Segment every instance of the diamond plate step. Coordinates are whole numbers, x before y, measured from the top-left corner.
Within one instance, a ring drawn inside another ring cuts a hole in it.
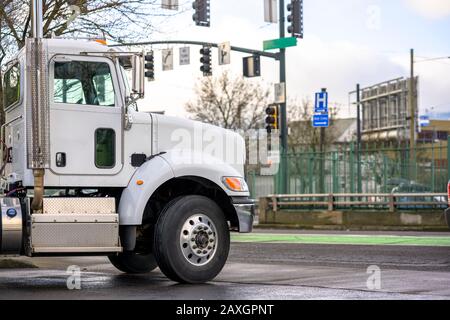
[[[43,198],[43,214],[114,214],[116,210],[115,202],[114,198],[59,198]]]

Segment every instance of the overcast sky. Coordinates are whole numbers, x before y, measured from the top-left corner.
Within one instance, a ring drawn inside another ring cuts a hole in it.
[[[305,38],[294,48],[289,48],[287,56],[288,76],[288,97],[295,98],[311,97],[324,86],[329,89],[331,101],[336,102],[341,116],[355,116],[348,104],[348,92],[354,90],[356,83],[366,86],[399,77],[407,77],[409,73],[409,48],[415,48],[418,61],[425,58],[450,56],[450,0],[304,0]],[[217,42],[230,41],[232,45],[261,49],[263,40],[278,38],[278,25],[264,23],[263,0],[211,0],[211,28],[196,27],[192,19],[191,0],[179,0],[185,12],[167,20],[154,22],[161,32],[150,35],[148,40],[193,40]],[[175,66],[173,71],[161,71],[161,61],[160,50],[169,46],[153,47],[156,52],[156,81],[147,85],[146,99],[141,104],[141,109],[155,111],[164,110],[167,114],[185,116],[184,107],[187,101],[194,98],[193,87],[201,79],[198,47],[191,47],[191,66],[178,66],[178,46],[173,46],[175,54]],[[420,112],[433,108],[439,112],[450,112],[450,59],[441,61],[417,63],[416,70],[420,78]],[[262,59],[262,77],[248,81],[260,81],[263,85],[272,87],[278,80],[278,63],[270,59]],[[242,53],[232,53],[232,64],[228,66],[217,66],[217,51],[213,50],[213,71],[216,75],[227,69],[238,75],[242,73]]]

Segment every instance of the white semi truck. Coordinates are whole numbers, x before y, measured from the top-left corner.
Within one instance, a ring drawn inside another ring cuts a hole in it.
[[[139,52],[125,52],[88,40],[44,39],[42,35],[42,9],[40,0],[33,2],[33,36],[6,67],[3,77],[5,123],[1,127],[2,145],[1,188],[0,255],[50,256],[81,255],[105,255],[117,269],[129,273],[146,273],[158,267],[170,279],[184,283],[201,283],[213,279],[222,269],[227,259],[230,243],[229,231],[252,232],[254,206],[244,178],[245,145],[242,137],[236,133],[193,121],[137,111],[136,100],[144,96],[144,54]],[[130,86],[125,69],[133,71]]]

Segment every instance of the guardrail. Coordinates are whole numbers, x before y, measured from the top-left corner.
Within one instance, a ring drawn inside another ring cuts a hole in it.
[[[389,210],[389,212],[394,212],[399,209],[401,210],[416,209],[439,209],[446,208],[448,204],[447,194],[443,193],[403,193],[387,194],[368,194],[303,194],[281,195],[270,195],[265,198],[269,207],[272,207],[273,212],[277,212],[280,208],[284,209],[301,208],[325,209],[329,211],[333,211],[339,209],[359,209],[364,208],[384,210]]]

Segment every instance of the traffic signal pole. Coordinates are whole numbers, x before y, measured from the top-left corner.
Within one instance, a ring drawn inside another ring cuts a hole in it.
[[[288,163],[287,159],[288,141],[287,109],[287,98],[285,102],[280,104],[280,138],[281,156],[278,177],[279,175],[279,180],[278,193],[282,194],[286,194],[288,192],[288,188],[289,180],[287,167]],[[286,80],[286,49],[282,48],[279,53],[280,71],[280,82],[285,84],[284,88],[287,89]],[[279,25],[280,39],[285,37],[285,0],[279,0]],[[285,93],[284,97],[287,97],[286,92]]]
[[[109,45],[109,47],[129,47],[134,46],[157,45],[167,45],[171,44],[182,45],[190,45],[205,46],[214,48],[218,48],[219,44],[217,43],[197,41],[183,40],[170,40],[166,41],[149,41],[129,43],[124,43]],[[263,57],[270,58],[277,60],[279,60],[279,53],[272,53],[253,49],[231,46],[231,51],[233,51],[255,55],[258,55]]]

